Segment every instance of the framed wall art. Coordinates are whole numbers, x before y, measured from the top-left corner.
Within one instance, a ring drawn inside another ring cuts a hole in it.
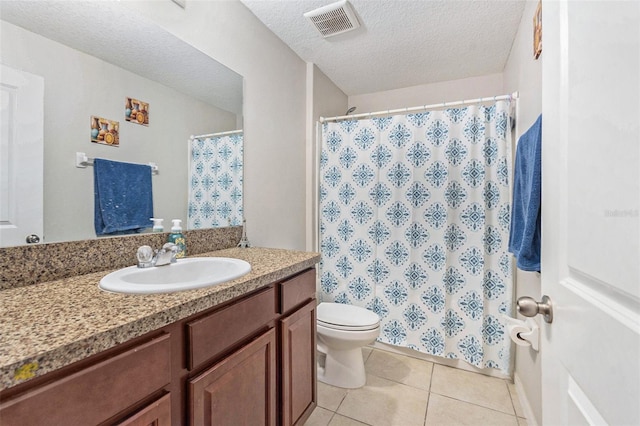
[[[117,147],[119,146],[119,122],[95,116],[91,116],[91,142],[101,144]]]
[[[137,99],[127,97],[125,100],[125,117],[126,121],[142,125],[149,126],[149,103],[144,102]]]
[[[539,0],[533,20],[533,47],[534,59],[538,59],[542,51],[542,4]]]

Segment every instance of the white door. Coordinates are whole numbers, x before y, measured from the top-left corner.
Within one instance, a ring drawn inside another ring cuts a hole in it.
[[[543,166],[542,293],[550,296],[554,304],[554,318],[551,324],[543,323],[542,364],[543,424],[548,425],[576,425],[587,424],[640,425],[640,51],[640,1],[567,1],[543,2]]]
[[[28,235],[34,234],[43,239],[43,109],[44,81],[42,77],[14,69],[0,64],[0,247],[24,245]]]

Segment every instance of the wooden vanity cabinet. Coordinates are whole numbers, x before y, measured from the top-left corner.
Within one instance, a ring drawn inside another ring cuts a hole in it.
[[[280,367],[280,424],[285,425],[303,424],[317,405],[316,341],[316,269],[311,269],[279,284],[280,296],[280,312],[282,316],[278,324],[279,329]]]
[[[316,304],[315,297],[316,269],[309,269],[296,275],[167,326],[114,348],[0,393],[0,422],[1,426],[54,424],[83,425],[170,426],[189,425],[251,425],[286,426],[304,423],[316,406]]]
[[[310,415],[316,406],[317,400],[316,357],[316,302],[314,298],[302,307],[283,319],[279,321],[280,335],[281,365],[280,387],[281,397],[280,413],[282,425],[303,424]]]
[[[89,365],[66,374],[50,373],[50,380],[46,380],[38,386],[0,403],[0,422],[1,426],[57,425],[92,425],[103,424],[112,418],[134,410],[142,403],[162,391],[171,380],[170,358],[171,359],[170,334],[161,333],[145,342],[141,343]]]
[[[189,425],[286,425],[301,424],[309,417],[317,403],[316,366],[316,342],[315,338],[316,322],[316,274],[313,268],[276,284],[273,288],[265,289],[228,307],[214,312],[188,324],[189,364],[194,369],[205,359],[209,359],[252,333],[260,333],[251,341],[242,345],[189,380]]]

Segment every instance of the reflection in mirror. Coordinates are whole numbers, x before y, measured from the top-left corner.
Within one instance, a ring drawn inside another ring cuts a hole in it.
[[[231,131],[242,128],[242,77],[119,2],[65,1],[30,2],[0,2],[0,63],[19,71],[41,77],[44,82],[43,188],[44,230],[39,242],[54,242],[95,238],[93,168],[75,168],[76,152],[84,152],[88,157],[143,164],[156,163],[160,172],[152,177],[154,216],[164,218],[168,224],[171,218],[188,220],[190,136]],[[117,123],[117,138],[108,136],[98,143],[93,138],[91,116]],[[144,106],[143,120],[131,119],[131,101]],[[242,197],[237,195],[240,215],[242,211]],[[217,220],[218,226],[227,226],[229,221]],[[7,246],[0,235],[0,246]],[[211,178],[210,185],[220,180]],[[24,231],[25,237],[33,232]]]
[[[243,134],[241,130],[195,136],[192,136],[190,142],[188,223],[189,229],[195,229],[226,226],[242,226],[243,212],[243,193],[242,189],[243,177]]]

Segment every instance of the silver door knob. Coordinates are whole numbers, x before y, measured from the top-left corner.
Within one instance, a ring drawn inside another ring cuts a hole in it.
[[[40,241],[40,237],[35,234],[31,234],[26,237],[26,243],[29,244],[33,244],[41,242]]]
[[[550,324],[553,320],[553,312],[551,299],[545,295],[542,298],[541,303],[532,298],[527,296],[521,297],[518,299],[516,304],[518,312],[524,316],[529,317],[533,317],[538,314],[543,315],[544,320]]]

